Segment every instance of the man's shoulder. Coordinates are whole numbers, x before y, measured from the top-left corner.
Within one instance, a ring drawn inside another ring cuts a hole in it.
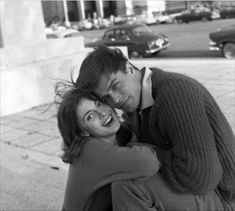
[[[163,69],[155,67],[149,67],[150,70],[154,71],[158,71],[165,72]]]

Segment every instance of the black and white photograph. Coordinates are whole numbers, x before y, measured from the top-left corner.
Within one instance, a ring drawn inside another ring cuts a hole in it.
[[[84,0],[0,0],[0,211],[235,211],[235,0],[230,0]]]

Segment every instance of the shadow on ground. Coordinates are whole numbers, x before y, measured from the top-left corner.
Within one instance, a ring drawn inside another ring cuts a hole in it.
[[[222,55],[220,51],[218,51],[212,52],[207,50],[203,50],[185,51],[181,51],[183,50],[177,51],[167,51],[167,50],[159,53],[156,57],[163,58],[187,58],[187,57],[191,58],[195,57],[197,58],[204,57],[208,57],[212,58],[214,57],[219,58],[217,57],[222,57]]]

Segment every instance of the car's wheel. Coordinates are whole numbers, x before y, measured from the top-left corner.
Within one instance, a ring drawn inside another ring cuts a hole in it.
[[[142,57],[140,53],[137,51],[132,51],[129,53],[129,57],[132,58],[138,58]]]
[[[230,58],[228,59],[235,58],[235,43],[229,42],[225,44],[224,45],[222,49],[223,54],[225,58]]]
[[[204,22],[206,22],[208,19],[205,17],[203,17],[202,20]]]
[[[177,23],[181,23],[179,24],[183,23],[182,19],[176,19]]]

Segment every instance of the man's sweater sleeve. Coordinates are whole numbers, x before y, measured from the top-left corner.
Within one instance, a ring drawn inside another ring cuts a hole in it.
[[[161,135],[171,142],[172,146],[172,149],[163,151],[158,155],[162,164],[161,171],[170,184],[174,187],[174,189],[182,193],[187,193],[202,194],[207,193],[215,189],[219,182],[222,176],[222,168],[218,156],[213,133],[208,117],[203,100],[203,96],[198,88],[189,83],[180,82],[174,86],[175,85],[170,83],[163,96],[158,99],[158,110]]]

